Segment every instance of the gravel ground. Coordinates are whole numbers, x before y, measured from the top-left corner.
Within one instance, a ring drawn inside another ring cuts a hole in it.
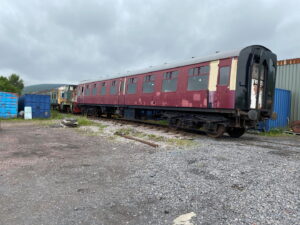
[[[47,127],[32,123],[3,123],[0,133],[0,225],[28,225],[43,224],[47,225],[88,224],[168,224],[172,225],[211,224],[300,224],[300,137],[264,137],[252,135],[246,135],[237,140],[226,137],[215,140],[199,134],[194,141],[198,144],[189,148],[180,148],[173,146],[154,148],[140,143],[107,136],[85,134],[75,129]]]

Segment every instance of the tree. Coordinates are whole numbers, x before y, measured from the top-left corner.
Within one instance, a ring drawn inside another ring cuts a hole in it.
[[[16,90],[20,90],[20,93],[22,91],[24,87],[24,83],[22,79],[21,80],[19,76],[15,74],[11,74],[8,78],[8,80],[10,83],[11,84],[15,87],[18,89]]]
[[[14,74],[12,74],[7,78],[3,76],[0,76],[0,91],[9,92],[18,93],[20,95],[24,87],[24,85],[23,81],[18,75]]]

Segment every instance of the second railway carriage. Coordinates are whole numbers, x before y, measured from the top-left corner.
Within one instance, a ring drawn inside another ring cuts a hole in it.
[[[74,102],[76,102],[76,93],[75,93],[77,85],[64,85],[55,89],[51,90],[50,94],[51,98],[51,105],[53,109],[58,109],[59,111],[68,112],[74,112],[73,106],[74,108]]]
[[[190,59],[182,62],[153,67],[127,74],[119,77],[91,82],[85,82],[78,85],[77,90],[77,103],[83,113],[98,115],[105,113],[109,115],[117,114],[128,119],[141,119],[151,116],[159,119],[167,118],[171,126],[203,129],[211,136],[218,137],[227,131],[231,137],[239,137],[244,133],[246,128],[254,127],[258,121],[268,118],[272,115],[276,73],[276,55],[263,46],[255,45],[235,51],[220,53],[207,57]]]

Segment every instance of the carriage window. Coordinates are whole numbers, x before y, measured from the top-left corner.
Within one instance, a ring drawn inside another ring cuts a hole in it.
[[[219,85],[225,86],[228,85],[229,81],[230,73],[230,67],[228,66],[224,66],[226,67],[222,67],[220,68],[219,81]]]
[[[189,77],[188,82],[188,90],[190,91],[207,90],[208,88],[208,75],[204,75],[202,76],[193,76]]]
[[[193,68],[189,70],[188,86],[188,90],[191,91],[203,90],[207,90],[208,88],[208,80],[209,70],[209,66],[200,66],[202,67]]]
[[[90,94],[89,89],[89,85],[87,85],[85,91],[85,96],[89,96]]]
[[[101,86],[101,95],[105,95],[106,93],[106,86],[104,85],[106,85],[104,81]]]
[[[130,94],[134,94],[136,93],[137,85],[137,78],[131,78],[130,77],[129,82],[127,86],[127,93]]]
[[[199,68],[197,67],[198,68],[194,68],[193,71],[193,75],[196,76],[199,74]]]
[[[113,95],[117,93],[117,81],[115,80],[116,81],[112,81],[111,84],[110,90],[110,94]]]
[[[97,85],[95,83],[92,91],[92,95],[95,96],[97,93]]]
[[[165,92],[172,92],[176,91],[177,87],[178,75],[178,71],[171,71],[173,72],[168,72],[164,73],[164,78],[162,86],[162,91]]]
[[[123,81],[121,81],[120,88],[120,92],[122,95],[125,87],[125,82]]]
[[[178,78],[178,71],[171,71],[173,72],[168,72],[164,73],[164,79],[173,79]]]
[[[199,70],[199,74],[201,75],[202,74],[208,74],[210,69],[210,67],[208,66],[201,66]]]
[[[143,88],[143,93],[150,93],[154,92],[154,82],[155,76],[153,75],[148,75],[144,77]]]
[[[189,69],[188,75],[191,76],[204,75],[209,73],[209,71],[210,67],[208,66],[200,66],[202,67],[198,67]]]

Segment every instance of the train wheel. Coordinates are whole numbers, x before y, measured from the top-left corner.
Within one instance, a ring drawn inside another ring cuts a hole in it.
[[[241,137],[245,132],[246,131],[245,128],[228,128],[227,133],[228,133],[230,137],[237,138]]]
[[[223,135],[225,132],[225,126],[223,125],[218,125],[218,126],[215,132],[207,132],[207,135],[210,137],[214,138],[218,138],[222,136],[223,136]]]

